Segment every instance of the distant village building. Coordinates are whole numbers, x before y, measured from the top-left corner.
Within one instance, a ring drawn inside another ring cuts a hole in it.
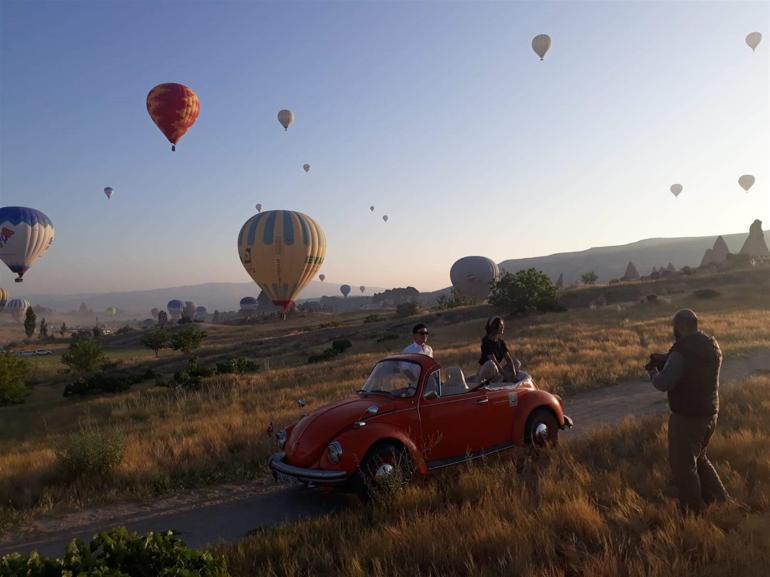
[[[633,262],[629,261],[625,273],[621,279],[624,281],[639,280],[640,276],[638,271]]]
[[[762,228],[762,222],[759,220],[755,220],[750,227],[749,235],[740,251],[740,255],[747,255],[753,257],[770,257],[770,251],[768,248]]]

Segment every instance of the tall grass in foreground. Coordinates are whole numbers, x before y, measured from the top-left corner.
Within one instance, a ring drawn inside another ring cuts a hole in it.
[[[523,451],[482,464],[472,464],[416,484],[389,500],[336,515],[264,531],[237,545],[219,547],[216,551],[226,554],[234,576],[305,576],[396,577],[473,575],[547,577],[565,576],[704,577],[766,577],[770,572],[770,419],[770,376],[749,380],[724,395],[718,433],[712,443],[711,457],[732,495],[745,505],[727,504],[711,505],[702,516],[681,516],[669,489],[664,418],[658,417],[644,421],[628,421],[618,428],[602,431],[546,454],[537,455]]]

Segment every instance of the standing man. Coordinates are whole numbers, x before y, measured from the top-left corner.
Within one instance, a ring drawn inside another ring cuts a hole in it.
[[[403,354],[422,354],[433,358],[433,350],[427,343],[429,332],[427,326],[421,323],[415,325],[412,330],[413,342],[402,351]]]
[[[677,312],[673,318],[674,343],[665,359],[665,364],[660,368],[663,358],[654,354],[647,367],[652,383],[658,390],[667,392],[671,412],[668,433],[669,459],[673,481],[678,491],[680,505],[683,509],[697,512],[707,503],[728,500],[729,496],[716,471],[706,455],[707,446],[716,426],[719,406],[718,391],[722,353],[715,338],[707,335],[698,329],[698,318],[692,310],[684,309]]]

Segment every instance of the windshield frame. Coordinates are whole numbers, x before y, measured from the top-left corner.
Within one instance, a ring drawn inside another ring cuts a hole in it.
[[[423,368],[421,364],[415,360],[387,358],[382,360],[375,364],[362,387],[358,390],[358,394],[381,394],[395,399],[416,397],[420,389],[423,375]],[[378,388],[367,389],[371,382],[373,387],[376,383],[372,381],[372,377],[385,365],[391,365],[395,363],[399,368],[398,373],[394,371],[392,375],[403,374],[406,365],[417,370],[417,377],[412,386],[405,387],[401,389],[385,390]],[[405,391],[400,394],[396,393],[399,391]],[[405,393],[411,391],[411,395]]]

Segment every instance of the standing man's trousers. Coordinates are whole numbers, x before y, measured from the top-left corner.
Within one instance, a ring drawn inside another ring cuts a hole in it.
[[[668,432],[669,458],[673,482],[677,489],[680,503],[683,508],[698,511],[707,503],[727,500],[729,496],[718,474],[706,455],[707,446],[717,424],[717,415],[706,417],[688,417],[671,413]]]

